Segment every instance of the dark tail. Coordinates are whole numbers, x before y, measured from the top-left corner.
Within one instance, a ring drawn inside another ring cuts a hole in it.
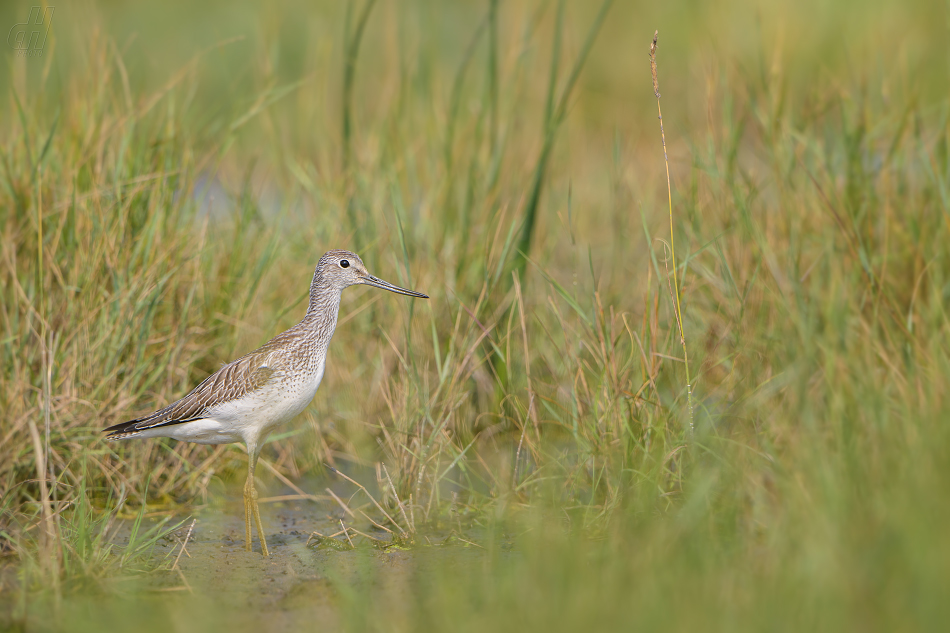
[[[107,434],[104,439],[112,441],[130,438],[138,435],[141,429],[135,427],[142,420],[130,420],[103,429],[103,432]]]

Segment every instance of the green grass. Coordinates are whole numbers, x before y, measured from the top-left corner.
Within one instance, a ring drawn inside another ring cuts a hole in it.
[[[600,24],[600,6],[542,2],[396,3],[202,4],[56,7],[53,32],[40,59],[4,58],[0,129],[0,531],[3,625],[90,628],[87,578],[103,594],[101,610],[117,623],[147,607],[158,625],[199,609],[188,602],[134,601],[102,581],[143,565],[160,529],[120,553],[109,543],[111,517],[156,509],[185,511],[243,473],[242,451],[156,441],[107,446],[99,429],[178,398],[214,369],[298,320],[315,260],[328,248],[357,248],[374,274],[429,293],[431,301],[418,304],[356,290],[346,292],[323,386],[295,427],[265,447],[264,458],[290,479],[336,467],[386,465],[396,492],[379,498],[394,518],[403,502],[419,535],[462,526],[483,536],[484,559],[465,574],[435,563],[396,594],[342,576],[333,581],[341,627],[379,630],[462,629],[928,629],[945,623],[950,484],[947,415],[950,177],[947,6],[936,2],[757,5],[743,1],[703,5],[614,3]],[[666,180],[647,53],[656,27],[677,259],[671,264]],[[693,387],[692,435],[680,338],[673,310],[675,269]],[[0,25],[26,18],[4,8]],[[259,617],[232,613],[237,629]]]

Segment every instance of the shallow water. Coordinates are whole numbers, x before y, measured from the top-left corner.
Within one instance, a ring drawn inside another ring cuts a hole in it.
[[[178,630],[198,630],[207,625],[234,630],[311,630],[316,622],[322,631],[350,628],[368,599],[374,601],[373,610],[385,609],[396,617],[407,608],[415,579],[434,571],[477,569],[485,555],[469,533],[460,541],[455,533],[430,532],[416,537],[410,546],[379,544],[351,533],[353,548],[342,534],[331,540],[314,537],[314,531],[328,536],[340,531],[341,519],[372,537],[389,543],[390,535],[366,521],[354,521],[336,502],[300,500],[260,503],[270,556],[262,557],[255,529],[251,553],[245,550],[245,529],[241,489],[238,485],[222,498],[190,515],[178,515],[173,522],[185,521],[172,537],[162,540],[153,551],[157,562],[179,560],[175,569],[158,571],[134,582],[128,593],[97,600],[92,610],[80,594],[67,599],[60,616],[45,624],[60,629],[83,630],[105,618],[121,626],[130,616],[139,621],[143,612],[149,614],[139,630],[171,626]],[[116,546],[125,545],[131,525],[129,521],[116,539]],[[274,496],[291,495],[294,491],[271,485],[267,491]],[[197,520],[187,540],[186,552],[178,556],[193,518]],[[304,490],[322,490],[327,486],[314,483]]]

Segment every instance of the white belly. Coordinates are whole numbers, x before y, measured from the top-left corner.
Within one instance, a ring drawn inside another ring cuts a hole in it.
[[[145,431],[138,437],[171,437],[178,440],[204,444],[223,444],[237,442],[260,444],[274,428],[292,420],[308,406],[317,392],[324,373],[324,364],[320,363],[315,372],[298,380],[278,380],[242,398],[215,406],[210,410],[207,418],[180,424],[161,427]]]

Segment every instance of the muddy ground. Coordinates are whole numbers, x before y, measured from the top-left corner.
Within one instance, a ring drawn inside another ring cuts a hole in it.
[[[420,532],[409,542],[392,545],[392,535],[366,521],[349,516],[335,501],[292,500],[260,503],[270,556],[263,558],[255,530],[252,552],[245,551],[245,530],[241,486],[234,485],[223,495],[217,494],[210,505],[174,515],[172,525],[182,522],[181,527],[158,543],[152,554],[159,571],[97,580],[92,590],[67,593],[53,619],[46,608],[29,607],[26,629],[75,630],[100,630],[105,623],[120,629],[135,621],[139,630],[203,630],[207,627],[234,631],[260,630],[336,630],[350,627],[366,613],[368,601],[373,601],[373,611],[395,618],[408,617],[414,582],[436,570],[462,573],[479,568],[485,552],[470,532],[460,536],[455,530]],[[117,549],[126,545],[133,521],[127,519],[114,538]],[[341,519],[365,534],[324,538],[341,531]],[[274,497],[292,496],[295,491],[272,484],[267,492]],[[7,601],[5,609],[14,607],[13,601]]]

